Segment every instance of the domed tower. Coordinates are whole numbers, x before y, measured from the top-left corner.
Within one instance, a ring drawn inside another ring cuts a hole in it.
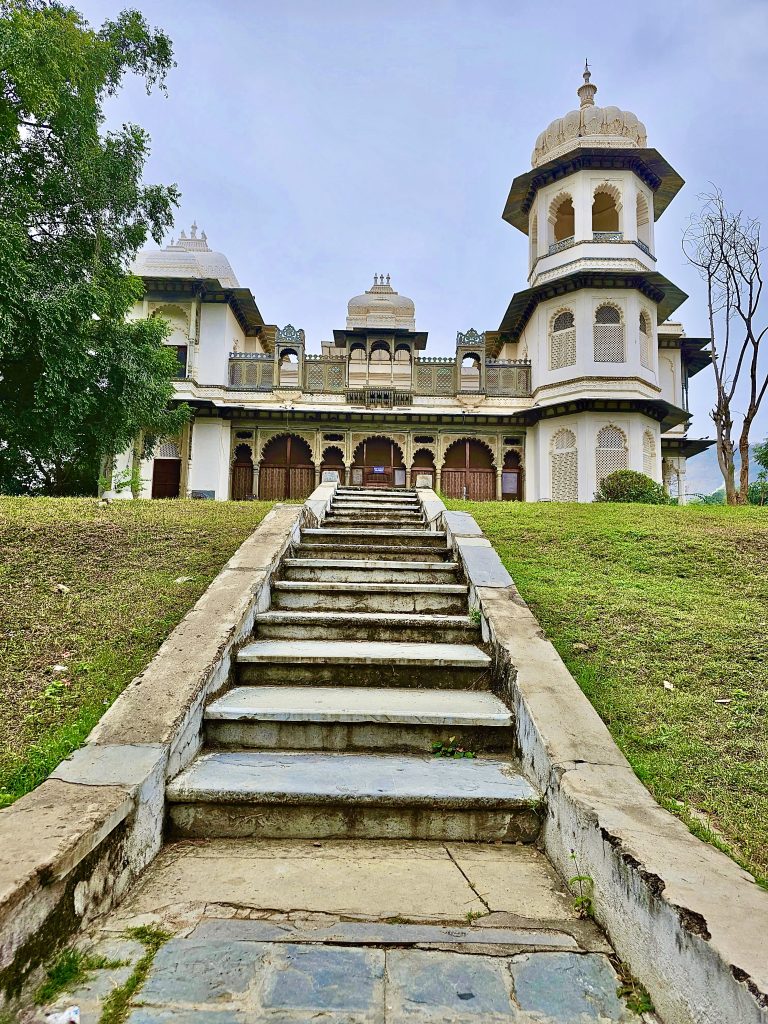
[[[531,170],[515,178],[502,217],[529,237],[529,288],[514,295],[497,332],[488,335],[490,356],[531,359],[533,405],[526,440],[526,466],[529,494],[543,500],[591,500],[602,478],[616,469],[631,467],[662,481],[661,434],[688,422],[681,388],[675,395],[661,385],[658,328],[688,296],[656,270],[654,224],[683,185],[683,180],[656,150],[648,148],[645,126],[632,112],[595,105],[596,88],[587,64],[578,91],[580,107],[553,121],[535,142]]]

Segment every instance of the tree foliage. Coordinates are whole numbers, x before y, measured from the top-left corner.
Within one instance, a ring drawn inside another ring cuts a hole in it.
[[[126,320],[126,315],[142,294],[142,282],[126,272],[131,260],[150,235],[159,243],[179,198],[175,186],[146,185],[141,181],[150,141],[142,129],[130,123],[113,132],[104,130],[104,104],[130,73],[145,79],[147,90],[164,87],[165,74],[173,66],[171,42],[162,31],[151,29],[138,11],[127,11],[93,30],[76,10],[51,0],[0,0],[0,437],[0,490],[41,490],[56,494],[81,489],[84,472],[95,482],[99,457],[125,449],[141,428],[159,434],[176,432],[188,411],[169,407],[176,364],[173,351],[162,343],[168,328],[161,320]]]
[[[595,495],[595,501],[627,503],[634,502],[649,504],[668,504],[669,500],[662,486],[645,474],[631,470],[619,470],[605,476]]]

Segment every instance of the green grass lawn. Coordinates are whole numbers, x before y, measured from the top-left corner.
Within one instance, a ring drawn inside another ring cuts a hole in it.
[[[161,501],[119,501],[100,509],[92,499],[0,498],[0,807],[33,788],[79,744],[132,677],[142,670],[166,637],[245,538],[252,532],[273,504],[268,502]]]
[[[766,885],[768,868],[768,508],[662,507],[640,505],[476,503],[449,501],[449,508],[470,510],[496,548],[526,600],[637,773],[659,802],[682,818],[694,832],[722,847]],[[573,648],[587,643],[588,651]]]

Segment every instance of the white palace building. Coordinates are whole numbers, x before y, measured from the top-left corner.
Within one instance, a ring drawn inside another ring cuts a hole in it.
[[[684,183],[668,162],[647,144],[645,127],[633,113],[594,104],[596,89],[585,69],[579,108],[552,122],[536,141],[530,169],[513,180],[502,218],[529,237],[528,286],[513,295],[500,324],[494,330],[458,332],[454,357],[427,356],[427,332],[416,329],[414,302],[392,289],[389,276],[375,275],[371,288],[348,301],[346,322],[316,354],[307,352],[303,330],[266,324],[250,290],[240,286],[225,255],[212,251],[195,227],[164,249],[140,252],[133,269],[144,280],[145,296],[133,315],[166,317],[180,364],[175,396],[194,411],[181,437],[160,439],[141,465],[141,497],[304,498],[328,469],[351,485],[407,487],[429,480],[448,497],[590,502],[603,476],[622,467],[645,472],[684,500],[685,461],[713,442],[687,438],[689,378],[711,362],[705,338],[688,338],[672,316],[687,296],[656,269],[655,224]],[[113,467],[124,474],[142,454],[141,439]]]

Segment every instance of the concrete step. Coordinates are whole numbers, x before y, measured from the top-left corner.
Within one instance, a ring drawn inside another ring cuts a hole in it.
[[[333,497],[350,496],[369,498],[376,500],[382,500],[391,497],[406,497],[419,499],[416,490],[411,488],[375,488],[353,487],[346,485],[337,488]]]
[[[480,625],[472,622],[467,615],[406,614],[361,612],[271,610],[257,615],[255,621],[255,634],[258,639],[327,640],[359,640],[388,642],[477,643],[481,637]]]
[[[276,609],[352,611],[368,611],[412,613],[429,612],[444,614],[460,614],[467,610],[468,588],[465,584],[386,583],[366,582],[321,582],[277,580],[272,586],[272,607]]]
[[[332,500],[332,509],[342,509],[350,511],[360,510],[365,511],[371,510],[394,511],[404,510],[409,511],[421,511],[421,505],[416,498],[392,499],[385,501],[378,501],[371,499],[363,499],[343,496]]]
[[[407,561],[418,558],[425,561],[448,560],[452,558],[452,551],[446,547],[416,546],[403,547],[393,540],[392,546],[373,548],[364,543],[333,543],[327,544],[315,543],[309,544],[299,543],[294,549],[295,554],[302,559],[340,559],[362,560],[369,562],[396,560]]]
[[[377,514],[370,516],[354,514],[356,515],[328,515],[324,521],[324,529],[344,529],[348,528],[367,531],[371,529],[393,531],[420,529],[425,524],[421,518],[405,519],[398,517],[385,518]]]
[[[444,759],[425,756],[382,754],[228,751],[203,754],[169,784],[166,790],[171,828],[176,836],[190,838],[370,838],[526,842],[534,842],[539,832],[538,793],[518,772],[509,758]]]
[[[376,509],[364,510],[351,510],[331,508],[324,521],[330,526],[340,526],[344,524],[354,525],[360,523],[376,525],[381,524],[378,529],[386,529],[391,524],[395,524],[413,529],[417,529],[423,525],[424,519],[421,510],[380,510]]]
[[[237,655],[236,674],[239,683],[282,684],[331,684],[337,686],[435,687],[480,690],[489,688],[491,659],[484,651],[468,643],[391,642],[356,640],[277,640],[256,640],[241,648]]]
[[[364,539],[366,546],[370,548],[379,547],[390,548],[395,544],[402,548],[411,547],[447,548],[446,532],[423,529],[409,529],[394,527],[382,529],[366,529],[363,537],[360,527],[352,528],[333,527],[332,526],[301,530],[301,544],[359,543]]]
[[[231,690],[207,707],[205,731],[208,746],[270,750],[365,751],[408,751],[430,754],[433,742],[454,739],[456,743],[471,751],[503,751],[511,749],[511,714],[507,706],[490,693],[440,689],[334,686],[284,686],[240,686]]]
[[[281,577],[288,580],[354,582],[420,582],[427,583],[454,582],[459,569],[458,562],[432,562],[379,560],[373,563],[363,559],[288,558],[283,561],[280,571]]]

